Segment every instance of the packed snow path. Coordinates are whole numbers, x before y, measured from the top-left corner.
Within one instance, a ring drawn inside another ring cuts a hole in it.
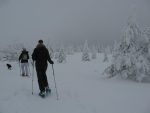
[[[0,113],[150,113],[150,83],[138,83],[131,81],[118,79],[114,78],[110,79],[105,79],[102,74],[102,73],[105,68],[109,63],[102,62],[103,60],[102,55],[98,56],[98,58],[89,62],[81,62],[81,54],[75,54],[75,55],[67,57],[67,63],[59,64],[55,62],[54,66],[57,85],[59,96],[59,100],[56,100],[56,95],[53,76],[52,73],[52,68],[50,64],[48,68],[47,73],[49,84],[52,90],[52,95],[44,99],[40,98],[38,95],[39,92],[37,83],[36,72],[34,72],[34,85],[33,96],[32,93],[32,81],[31,77],[29,78],[21,77],[20,74],[19,65],[16,63],[12,63],[13,69],[9,71],[6,67],[6,62],[1,62],[0,65]],[[32,74],[32,68],[30,65],[30,70]]]

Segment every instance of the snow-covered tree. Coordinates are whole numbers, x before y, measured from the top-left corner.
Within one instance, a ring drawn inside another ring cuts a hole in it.
[[[82,61],[90,61],[89,52],[89,50],[87,40],[86,40],[84,44],[84,46],[82,54]]]
[[[146,42],[146,46],[148,47],[148,52],[150,57],[150,27],[148,27],[144,29],[143,34],[144,38]]]
[[[54,58],[57,59],[59,58],[59,52],[55,52],[54,54]]]
[[[144,29],[143,34],[146,35],[147,40],[149,41],[150,39],[150,27],[148,27]]]
[[[108,60],[108,55],[106,54],[108,54],[105,49],[104,53],[104,57],[103,62],[109,61]]]
[[[58,53],[58,57],[57,62],[60,63],[66,62],[66,54],[63,48],[64,47],[61,47]]]
[[[104,52],[104,60],[103,61],[105,62],[109,60],[108,54],[109,55],[112,53],[109,46],[107,46],[104,50],[103,54]]]
[[[126,79],[128,78],[133,79],[139,81],[141,81],[145,76],[149,76],[149,68],[148,55],[148,47],[144,40],[141,32],[139,28],[135,22],[133,21],[129,21],[127,27],[127,28],[123,36],[122,40],[117,47],[116,49],[115,47],[115,52],[113,52],[113,61],[112,65],[107,68],[106,67],[105,73],[109,74],[110,76],[110,77],[118,75]]]
[[[92,59],[96,59],[97,57],[97,52],[95,46],[93,46],[92,49]]]

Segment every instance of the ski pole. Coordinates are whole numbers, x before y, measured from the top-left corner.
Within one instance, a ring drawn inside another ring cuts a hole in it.
[[[57,101],[59,99],[58,96],[59,98],[58,94],[56,82],[55,77],[54,71],[53,64],[52,65],[53,75],[54,79],[56,92],[57,97]]]
[[[32,79],[32,96],[33,94],[33,83],[34,71],[34,60],[32,66],[33,66]]]

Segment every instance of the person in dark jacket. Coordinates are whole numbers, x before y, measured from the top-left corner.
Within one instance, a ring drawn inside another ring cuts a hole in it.
[[[28,70],[29,66],[28,62],[29,56],[28,52],[25,47],[24,49],[23,47],[23,49],[19,57],[19,65],[21,61],[21,68],[22,76],[29,76],[29,71]]]
[[[32,54],[32,58],[33,62],[35,61],[36,72],[37,72],[38,83],[40,91],[39,95],[43,97],[46,96],[44,95],[51,92],[51,88],[50,90],[49,86],[46,73],[47,67],[48,65],[47,60],[50,64],[54,64],[55,63],[51,60],[48,49],[46,47],[43,43],[43,40],[39,40],[37,45]]]

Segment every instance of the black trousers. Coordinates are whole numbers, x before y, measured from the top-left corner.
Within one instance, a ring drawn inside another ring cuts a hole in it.
[[[47,63],[44,65],[42,65],[36,64],[36,69],[38,81],[39,88],[41,92],[44,91],[45,91],[45,87],[48,87],[48,82],[46,73],[47,67]]]

